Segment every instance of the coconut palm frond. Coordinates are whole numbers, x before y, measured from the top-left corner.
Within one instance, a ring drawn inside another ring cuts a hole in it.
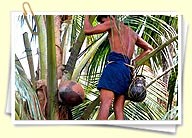
[[[83,28],[84,24],[83,26],[84,16],[82,15],[75,15],[73,16],[72,17],[72,30],[71,41],[71,45],[73,45],[77,40],[80,33]]]
[[[16,100],[15,102],[16,110],[18,117],[22,120],[28,119],[35,120],[40,120],[44,119],[44,117],[40,109],[40,107],[39,103],[38,98],[35,91],[32,86],[32,85],[29,80],[21,75],[18,70],[21,70],[21,66],[20,68],[17,64],[15,67],[15,82],[16,90],[15,94]]]
[[[140,73],[145,76],[148,87],[147,88],[147,96],[143,102],[139,103],[132,102],[127,100],[125,103],[124,114],[126,120],[177,120],[179,114],[178,107],[178,41],[177,43],[178,35],[178,16],[156,15],[117,15],[116,18],[120,21],[122,21],[135,31],[147,42],[152,45],[155,50],[151,54],[147,55],[144,59],[136,63],[137,67],[144,66],[141,71],[141,67],[138,73]],[[71,78],[82,84],[86,93],[86,97],[83,103],[72,108],[73,119],[76,120],[82,119],[87,120],[95,120],[99,109],[99,92],[96,87],[101,74],[106,63],[106,58],[110,51],[110,45],[108,40],[106,40],[106,34],[95,35],[91,36],[85,36],[83,28],[84,26],[84,15],[73,15],[70,22],[64,22],[62,28],[61,43],[63,50],[63,63],[66,64],[67,75],[69,79]],[[42,114],[40,108],[35,91],[31,86],[31,82],[26,77],[24,69],[20,66],[19,62],[17,62],[15,75],[16,97],[16,102],[15,100],[16,110],[15,115],[16,119],[44,119]],[[115,119],[113,107],[111,107],[109,119]],[[91,23],[94,25],[98,24],[94,16],[91,16]],[[136,54],[142,53],[142,49],[138,48],[134,50]]]
[[[74,71],[72,76],[72,80],[76,80],[78,76],[78,75],[81,71],[83,68],[87,63],[90,59],[92,57],[94,57],[94,55],[97,50],[103,43],[106,39],[108,34],[107,33],[103,35],[97,42],[93,44],[91,48],[84,56],[81,61],[77,66],[77,67]]]
[[[161,19],[157,20],[155,16],[132,16],[118,16],[133,29],[138,32],[141,32],[142,37],[147,41],[154,44],[154,48],[161,46],[163,44],[172,45],[173,48],[175,53],[176,54],[172,55],[169,48],[164,48],[158,51],[150,60],[150,67],[145,68],[145,76],[148,83],[149,83],[157,77],[159,73],[163,72],[167,69],[176,64],[177,64],[177,59],[174,64],[174,59],[176,56],[177,43],[175,43],[176,39],[175,39],[169,43],[169,39],[171,39],[177,35],[177,31],[172,27],[168,23]],[[165,74],[160,78],[159,78],[154,82],[152,84],[147,90],[148,94],[145,101],[141,103],[136,103],[130,102],[126,105],[124,110],[126,119],[143,120],[161,120],[167,111],[168,99],[169,95],[168,88],[168,84],[164,82],[162,78]],[[100,47],[89,64],[89,67],[86,74],[82,76],[86,77],[85,76],[89,79],[82,79],[87,82],[84,83],[85,89],[89,90],[86,95],[94,95],[96,98],[98,94],[93,93],[90,89],[94,90],[97,84],[100,75],[105,64],[106,58],[107,53],[108,55],[109,49],[105,50],[107,46],[105,47]],[[89,113],[89,119],[94,119],[92,118],[97,112],[98,104],[95,104],[92,113],[93,114]],[[114,118],[113,112],[111,107],[111,114],[110,118]],[[163,69],[163,63],[167,62],[166,66]],[[162,62],[162,57],[167,60]],[[94,92],[98,92],[96,89]],[[80,74],[80,79],[82,78]],[[90,104],[91,108],[91,101]],[[85,112],[86,115],[86,111]]]
[[[28,22],[33,32],[37,32],[37,25],[34,18],[36,18],[38,22],[39,18],[39,17],[35,15],[36,16],[27,15],[27,16],[25,19],[24,15],[19,15],[18,18],[19,23],[20,21],[20,26],[21,28],[25,26],[27,23],[26,19],[27,20],[28,20]],[[32,40],[36,41],[37,39],[37,35],[32,34],[30,40],[30,41],[34,41]]]
[[[167,112],[164,116],[162,120],[178,120],[179,114],[179,110],[177,105],[176,107],[175,107]]]

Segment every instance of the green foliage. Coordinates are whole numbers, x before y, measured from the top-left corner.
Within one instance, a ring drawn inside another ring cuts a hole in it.
[[[171,73],[168,84],[168,89],[169,95],[168,99],[167,112],[169,109],[170,111],[172,107],[177,106],[175,102],[175,106],[173,102],[174,96],[178,94],[177,92],[177,88],[178,89],[176,84],[178,77],[178,65],[177,65],[174,70],[171,71]]]
[[[160,73],[164,73],[169,68],[178,64],[178,45],[177,41],[178,25],[178,16],[160,15],[117,15],[116,18],[132,28],[135,31],[145,40],[150,44],[157,50],[155,54],[148,56],[147,62],[148,68],[146,65],[143,73],[146,78],[147,84],[150,84]],[[178,71],[178,67],[176,67],[175,70],[170,73],[166,74],[168,77],[168,83],[164,82],[162,78],[159,78],[150,85],[147,89],[147,96],[145,100],[141,103],[137,103],[126,101],[124,111],[126,121],[127,120],[178,120],[178,110],[177,105],[172,103],[177,103],[177,99],[173,98],[178,96],[178,89],[176,89],[178,84],[176,83]],[[77,106],[72,109],[73,118],[74,120],[83,119],[87,120],[91,119],[95,119],[98,113],[99,105],[99,93],[96,87],[100,76],[102,72],[106,62],[106,58],[110,51],[110,46],[108,40],[105,40],[99,47],[96,51],[85,64],[80,72],[81,72],[77,78],[77,81],[82,84],[86,93],[86,97],[85,102]],[[91,46],[97,42],[103,34],[87,36],[83,33],[84,17],[83,15],[75,15],[71,18],[73,19],[72,25],[70,57],[67,63],[68,71],[70,71],[69,76],[72,76],[73,72],[77,67],[77,61],[84,57],[91,50]],[[17,106],[16,119],[31,119],[32,117],[38,119],[42,119],[41,117],[37,118],[40,114],[34,114],[34,111],[30,111],[30,115],[24,112],[25,113],[22,118],[20,113],[18,109],[22,109],[22,114],[24,110],[23,103],[18,99],[22,99],[22,96],[17,97],[16,104],[21,106]],[[31,99],[27,98],[27,103],[33,105],[35,109],[39,109],[39,105],[34,103]],[[109,119],[114,119],[113,107],[111,107]],[[93,15],[92,21],[93,25],[97,25],[97,21],[95,19]],[[134,51],[138,55],[142,50],[138,48]],[[86,40],[86,47],[83,51],[82,46]],[[23,87],[18,84],[18,89]],[[142,63],[138,63],[138,65],[144,64],[142,60]],[[25,73],[21,72],[18,76]],[[30,95],[31,97],[35,97],[35,95]],[[164,47],[161,46],[166,44],[166,46]],[[167,108],[172,109],[167,111]],[[68,42],[68,39],[64,40]],[[53,31],[51,34],[54,35]]]
[[[177,17],[169,17],[164,18],[164,16],[150,16],[135,15],[131,16],[120,16],[116,18],[123,20],[125,24],[129,25],[132,29],[139,33],[143,27],[141,26],[145,26],[144,30],[142,33],[142,37],[155,48],[158,50],[153,54],[149,56],[151,64],[152,71],[147,70],[148,74],[144,76],[147,78],[147,84],[154,80],[159,73],[163,66],[162,57],[170,59],[164,62],[172,62],[174,57],[170,57],[168,51],[164,51],[165,47],[161,48],[162,44],[164,46],[173,47],[177,50],[177,43],[174,42],[177,41],[177,30],[173,27],[168,24],[167,20],[170,19],[169,21],[173,20],[177,20]],[[167,95],[169,95],[167,90],[166,85],[160,77],[157,81],[153,82],[153,84],[147,89],[148,93],[147,97],[145,101],[141,103],[137,103],[129,102],[125,107],[124,111],[125,115],[125,119],[132,120],[162,120],[166,113],[166,105],[168,105],[168,99]],[[96,98],[92,104],[91,100],[87,98],[85,102],[87,108],[84,107],[85,112],[78,115],[74,112],[83,106],[83,104],[78,106],[73,112],[77,118],[73,119],[79,119],[83,116],[82,118],[87,119],[94,119],[95,115],[93,114],[97,114],[97,110],[99,107],[99,103],[97,102],[97,98],[99,94],[98,90],[95,89],[99,78],[105,65],[106,57],[110,50],[109,48],[109,44],[106,40],[99,48],[93,58],[91,58],[89,63],[87,63],[88,68],[79,78],[79,82],[83,84],[86,91],[87,97],[91,97],[92,96]],[[109,116],[113,116],[113,108],[111,108],[111,115]],[[137,52],[138,54],[141,52],[139,48]],[[164,68],[165,70],[171,66],[168,66]],[[140,65],[144,62],[140,63],[137,65]],[[88,108],[91,111],[87,111]],[[166,65],[171,65],[170,63]],[[89,113],[89,117],[87,116]],[[89,112],[92,111],[92,113]]]
[[[16,88],[15,95],[15,111],[17,115],[17,118],[15,119],[24,120],[40,120],[44,119],[44,118],[40,109],[40,107],[38,99],[35,91],[33,88],[31,82],[30,84],[30,80],[27,79],[26,76],[22,75],[21,72],[25,72],[22,70],[22,66],[19,66],[17,63],[15,66],[15,84]]]

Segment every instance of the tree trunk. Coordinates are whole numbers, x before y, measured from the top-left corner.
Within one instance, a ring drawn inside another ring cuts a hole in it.
[[[58,16],[54,16],[54,20],[55,26],[54,24],[55,32],[55,37],[56,59],[57,76],[57,81],[62,78],[62,73],[63,75],[62,70],[63,72],[62,60],[63,54],[62,56],[61,40],[61,30],[60,32],[61,28],[62,16],[56,15]],[[61,120],[66,120],[71,118],[71,112],[66,105],[59,105],[58,114],[58,119]]]
[[[58,68],[62,63],[62,50],[60,46],[61,41],[60,40],[61,36],[60,32],[61,24],[61,16],[57,15],[58,16],[54,16],[54,22],[55,26],[54,24],[55,34],[55,38],[56,52],[56,60],[57,64],[56,64]]]

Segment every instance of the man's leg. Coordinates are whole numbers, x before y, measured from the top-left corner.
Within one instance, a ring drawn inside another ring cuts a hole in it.
[[[117,95],[115,96],[114,105],[114,111],[116,120],[124,120],[124,111],[123,113],[125,99],[124,96],[125,95]]]
[[[109,109],[111,105],[112,101],[114,97],[114,93],[112,91],[104,89],[101,89],[100,94],[100,106],[99,113],[97,117],[97,120],[106,120],[108,119]]]

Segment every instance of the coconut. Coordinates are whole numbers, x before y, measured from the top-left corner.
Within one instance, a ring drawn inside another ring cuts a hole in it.
[[[74,81],[69,80],[67,81],[61,81],[59,85],[59,101],[63,104],[70,106],[76,106],[82,103],[83,103],[83,102],[85,98],[85,93],[83,87],[78,83]]]

